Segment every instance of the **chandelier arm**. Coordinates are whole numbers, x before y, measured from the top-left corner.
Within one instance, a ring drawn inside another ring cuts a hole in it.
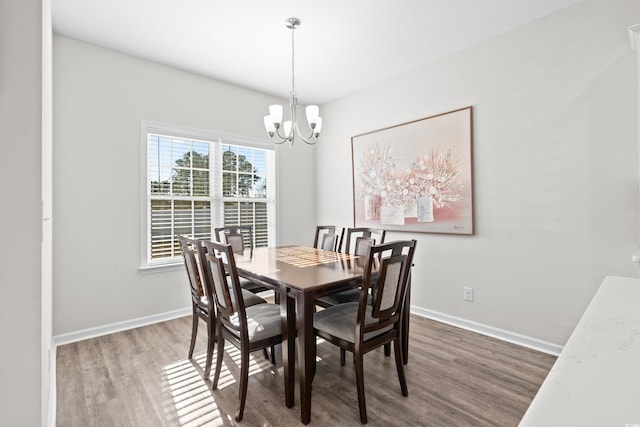
[[[282,144],[288,141],[290,139],[286,137],[284,137],[280,134],[280,130],[278,129],[274,135],[270,137],[271,141],[276,144]],[[280,140],[273,139],[277,136],[279,139]]]
[[[308,137],[303,136],[297,123],[296,121],[295,129],[296,135],[306,143],[310,145],[314,145],[317,141],[318,138],[313,129],[310,130],[310,133]]]
[[[316,144],[317,140],[318,140],[313,131],[312,131],[310,135],[306,138],[300,134],[298,127],[296,125],[296,133],[299,138],[300,139],[304,142],[309,145],[313,145]]]

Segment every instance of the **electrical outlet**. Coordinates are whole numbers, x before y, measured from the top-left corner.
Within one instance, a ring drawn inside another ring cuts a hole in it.
[[[465,301],[473,301],[473,288],[469,287],[464,287],[464,292],[463,297]]]

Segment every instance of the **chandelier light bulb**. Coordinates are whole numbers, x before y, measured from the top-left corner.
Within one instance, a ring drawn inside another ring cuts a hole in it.
[[[269,108],[269,114],[271,117],[272,121],[276,127],[277,128],[279,127],[282,122],[283,113],[283,109],[282,105],[280,105],[274,104],[276,105],[271,105]]]
[[[316,105],[310,105],[306,107],[306,114],[307,120],[312,129],[314,128],[316,124],[319,117],[319,107]]]
[[[276,132],[276,128],[273,121],[271,116],[270,115],[266,115],[265,114],[264,119],[265,128],[270,137],[274,136]]]

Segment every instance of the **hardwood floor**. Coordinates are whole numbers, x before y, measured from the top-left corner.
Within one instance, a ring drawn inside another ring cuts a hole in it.
[[[244,420],[238,424],[234,420],[238,389],[239,361],[237,352],[226,355],[218,390],[212,392],[202,377],[205,355],[206,331],[202,323],[193,363],[187,359],[191,322],[190,316],[57,347],[57,426],[232,426],[284,426],[301,425],[296,384],[296,405],[291,409],[285,407],[283,371],[279,354],[275,368],[258,352],[253,355]],[[516,426],[554,362],[555,357],[412,315],[409,363],[406,367],[409,394],[406,398],[401,395],[393,357],[385,358],[381,349],[365,356],[365,384],[369,426]],[[317,371],[313,385],[311,426],[360,426],[353,365],[348,356],[346,366],[340,367],[338,349],[325,342],[319,342]]]

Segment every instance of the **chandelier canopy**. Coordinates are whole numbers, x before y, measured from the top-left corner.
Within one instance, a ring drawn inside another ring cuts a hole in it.
[[[264,124],[268,135],[274,143],[281,144],[288,141],[292,147],[297,137],[306,143],[312,145],[317,142],[321,129],[322,119],[319,115],[319,107],[316,105],[310,105],[306,107],[307,131],[301,130],[297,122],[297,93],[295,89],[295,30],[300,26],[301,20],[292,16],[286,20],[285,24],[287,28],[291,29],[291,66],[292,70],[291,89],[289,98],[290,118],[291,119],[283,122],[283,106],[278,104],[269,106],[269,114],[264,117]]]

